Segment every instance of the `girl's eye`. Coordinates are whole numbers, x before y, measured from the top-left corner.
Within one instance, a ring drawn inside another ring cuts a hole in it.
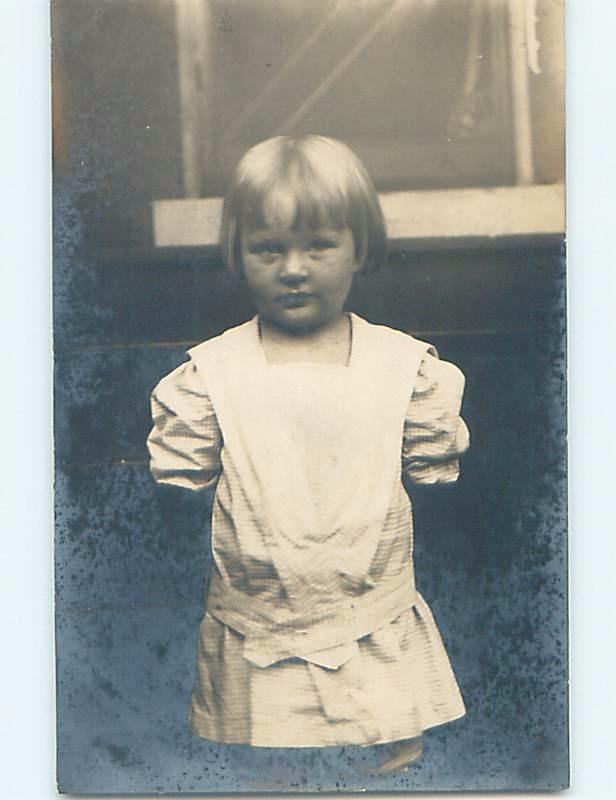
[[[321,238],[315,238],[308,243],[308,250],[312,252],[320,252],[335,248],[337,243],[333,239]]]
[[[249,245],[249,253],[271,258],[281,255],[284,249],[282,244],[274,241],[264,241]]]

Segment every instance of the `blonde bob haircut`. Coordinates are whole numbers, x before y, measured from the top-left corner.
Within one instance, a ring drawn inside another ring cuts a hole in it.
[[[332,228],[336,229],[349,228],[354,236],[355,256],[361,271],[371,271],[380,267],[386,257],[387,243],[383,215],[375,188],[369,175],[357,156],[342,142],[323,136],[309,135],[301,137],[278,136],[259,143],[246,152],[237,167],[223,206],[221,237],[222,256],[228,269],[237,274],[243,274],[241,251],[241,231],[272,227],[294,230]]]

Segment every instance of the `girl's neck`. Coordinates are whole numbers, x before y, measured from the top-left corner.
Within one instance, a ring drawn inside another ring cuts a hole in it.
[[[344,366],[348,365],[351,352],[352,327],[350,315],[343,313],[328,325],[312,330],[296,331],[288,331],[273,325],[264,319],[259,318],[259,329],[261,342],[267,361],[272,364],[297,362],[338,364]]]

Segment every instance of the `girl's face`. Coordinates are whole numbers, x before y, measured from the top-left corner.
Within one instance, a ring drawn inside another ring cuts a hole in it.
[[[351,230],[330,228],[293,230],[286,228],[267,227],[241,231],[241,252],[245,277],[260,316],[280,328],[296,334],[326,327],[338,319],[350,290],[353,278],[360,266],[356,261],[354,237]]]

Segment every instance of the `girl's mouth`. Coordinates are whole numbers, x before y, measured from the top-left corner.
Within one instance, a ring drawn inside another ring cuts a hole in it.
[[[284,308],[300,308],[308,304],[314,297],[311,293],[300,291],[293,291],[276,296],[276,303]]]

